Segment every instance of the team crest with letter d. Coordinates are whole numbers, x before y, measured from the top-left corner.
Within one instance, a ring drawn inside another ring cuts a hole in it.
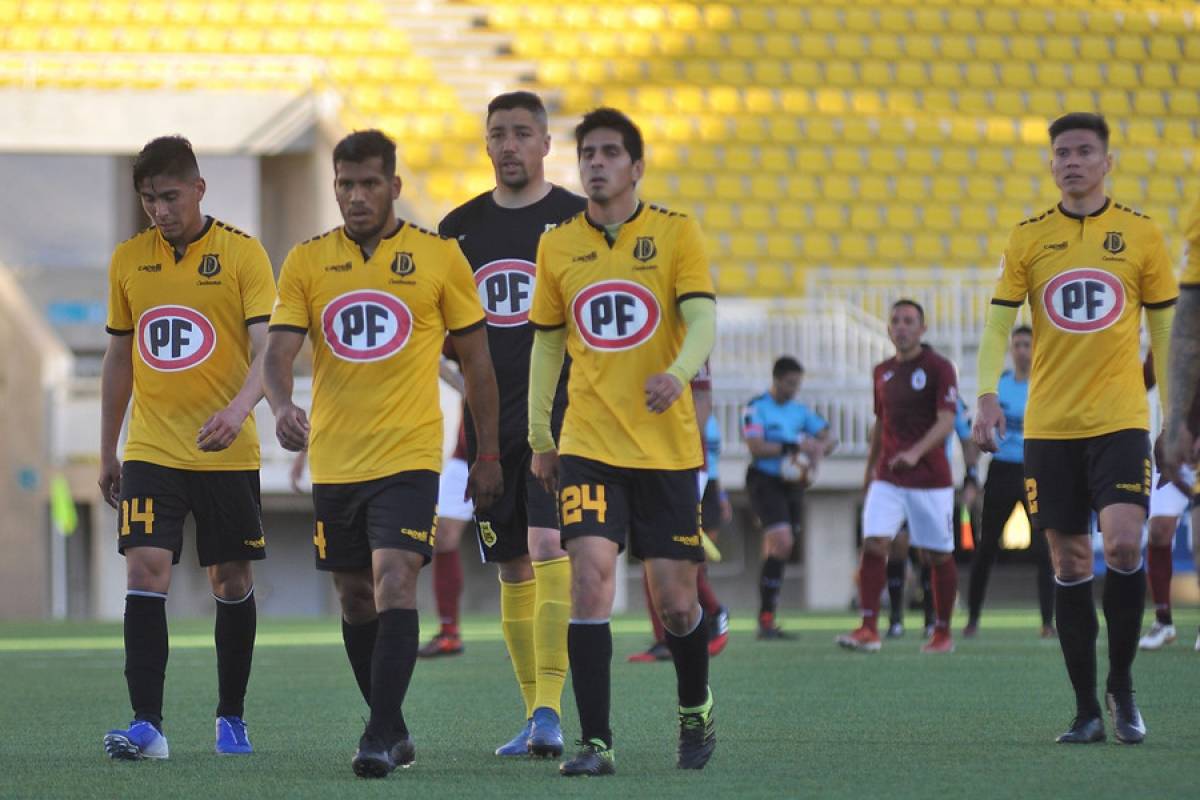
[[[639,261],[646,262],[652,259],[657,255],[657,250],[653,237],[638,237],[636,241],[633,253],[634,257]]]
[[[397,252],[391,265],[391,271],[398,276],[406,276],[412,274],[415,270],[415,263],[410,252]]]

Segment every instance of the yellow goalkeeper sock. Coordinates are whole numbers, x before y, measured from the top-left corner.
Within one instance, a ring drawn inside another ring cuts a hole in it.
[[[535,580],[516,583],[501,582],[501,621],[503,634],[525,705],[525,715],[528,720],[532,715],[537,683],[537,666],[534,643]]]
[[[571,609],[571,574],[569,558],[563,558],[533,563],[536,587],[536,597],[533,624],[536,659],[536,695],[533,708],[548,707],[561,716],[561,697],[568,668],[567,634]]]

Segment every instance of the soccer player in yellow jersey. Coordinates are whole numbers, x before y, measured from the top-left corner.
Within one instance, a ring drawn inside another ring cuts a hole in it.
[[[1104,179],[1111,167],[1108,126],[1101,115],[1071,112],[1050,124],[1051,169],[1062,198],[1058,205],[1012,229],[979,351],[979,405],[972,437],[981,447],[994,452],[1005,421],[996,395],[1007,337],[1019,307],[1027,298],[1033,313],[1034,352],[1025,425],[1025,487],[1033,525],[1047,533],[1056,575],[1056,614],[1062,651],[1076,695],[1077,714],[1059,743],[1101,742],[1106,735],[1096,694],[1096,641],[1098,626],[1092,593],[1093,561],[1089,531],[1090,511],[1098,511],[1107,569],[1102,601],[1108,630],[1109,670],[1105,695],[1118,742],[1139,743],[1145,738],[1145,726],[1135,701],[1131,674],[1145,603],[1146,582],[1141,555],[1141,538],[1151,491],[1149,417],[1139,351],[1141,312],[1145,307],[1161,397],[1169,397],[1165,369],[1169,332],[1178,291],[1161,232],[1150,219],[1107,198]]]
[[[242,716],[255,639],[256,619],[251,561],[265,557],[259,494],[259,446],[252,411],[262,396],[261,363],[275,290],[270,261],[258,240],[200,211],[206,187],[189,141],[175,135],[148,142],[133,163],[133,185],[153,226],[117,246],[109,269],[108,344],[102,368],[101,469],[99,483],[104,499],[118,510],[118,548],[126,557],[125,674],[135,718],[129,728],[110,731],[103,740],[108,755],[116,759],[168,758],[168,744],[162,732],[163,684],[169,648],[165,606],[173,565],[180,560],[185,516],[194,515],[199,563],[206,568],[216,605],[215,633],[218,671],[216,752],[224,754],[252,753]],[[133,406],[122,464],[116,450],[131,394]]]
[[[1200,198],[1191,209],[1185,223],[1187,258],[1180,284],[1180,295],[1170,341],[1169,379],[1175,390],[1171,396],[1165,423],[1162,472],[1175,479],[1182,464],[1200,465],[1200,430],[1196,426],[1197,393],[1200,388]],[[1192,513],[1193,533],[1200,522],[1200,511],[1194,507]],[[1193,546],[1200,565],[1200,547]],[[1200,652],[1200,633],[1194,648]]]
[[[642,136],[631,120],[617,109],[601,108],[587,114],[575,129],[579,171],[588,201],[588,209],[542,235],[539,245],[531,321],[537,329],[530,369],[529,430],[533,474],[551,490],[557,490],[562,540],[571,562],[572,605],[568,636],[568,655],[582,732],[580,753],[559,767],[564,776],[614,773],[609,715],[612,644],[610,625],[617,558],[628,537],[634,554],[645,561],[654,602],[668,632],[667,641],[676,667],[680,725],[678,767],[701,769],[716,747],[708,675],[707,626],[697,599],[697,569],[702,560],[696,472],[704,461],[688,382],[704,364],[716,336],[714,294],[700,229],[690,217],[638,202],[636,188],[644,170]],[[565,350],[571,357],[567,410],[557,448],[551,433],[551,405]]]
[[[280,272],[280,297],[272,316],[263,376],[267,396],[276,417],[276,437],[287,450],[309,449],[315,517],[314,548],[317,569],[331,572],[342,607],[344,642],[357,682],[372,711],[351,766],[359,777],[382,777],[414,760],[416,752],[401,710],[417,654],[419,629],[415,600],[418,572],[431,559],[435,538],[439,471],[442,463],[442,421],[438,385],[439,360],[447,330],[454,338],[474,416],[479,450],[468,480],[468,491],[477,506],[486,508],[502,492],[497,433],[497,391],[484,328],[484,316],[468,263],[455,242],[397,219],[393,206],[402,185],[395,171],[395,144],[379,130],[364,130],[348,135],[333,149],[334,187],[344,225],[294,247]],[[314,364],[311,419],[292,402],[293,363],[307,333],[313,338]]]

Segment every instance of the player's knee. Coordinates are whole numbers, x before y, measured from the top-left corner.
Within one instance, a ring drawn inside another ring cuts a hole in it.
[[[136,547],[127,551],[127,561],[126,565],[127,579],[127,588],[131,590],[164,593],[168,591],[170,581],[171,565],[169,558],[164,563],[162,559],[141,557]]]
[[[677,602],[673,602],[661,609],[659,613],[660,619],[665,628],[678,636],[686,635],[693,628],[699,611],[694,600],[690,602],[685,598],[680,597]]]
[[[1127,570],[1135,568],[1141,560],[1140,543],[1123,538],[1105,543],[1104,551],[1106,563],[1110,566],[1123,570]]]
[[[1178,520],[1174,517],[1154,517],[1150,519],[1149,528],[1149,544],[1158,547],[1170,545],[1175,533]]]
[[[352,624],[363,624],[375,618],[377,614],[373,584],[369,573],[363,574],[335,573],[334,581],[340,603],[343,619]]]
[[[500,580],[506,583],[522,583],[535,579],[531,560],[529,556],[523,556],[498,564]]]
[[[249,562],[233,562],[224,564],[215,565],[209,568],[209,576],[212,592],[217,597],[224,600],[240,600],[248,594],[253,585],[253,573]]]
[[[381,572],[375,575],[374,595],[375,605],[380,611],[395,608],[415,608],[415,579],[404,569],[395,569]]]
[[[891,541],[883,537],[868,537],[864,539],[863,548],[864,554],[881,558],[888,558],[890,554],[899,557],[903,557],[903,552],[896,553]]]

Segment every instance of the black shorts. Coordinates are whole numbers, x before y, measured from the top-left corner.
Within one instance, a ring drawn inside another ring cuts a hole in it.
[[[703,562],[704,553],[700,538],[700,516],[696,469],[674,470],[639,469],[618,467],[582,457],[566,455],[559,459],[559,515],[562,522],[561,532],[563,543],[582,536],[599,536],[615,542],[624,550],[628,533],[632,554],[639,559],[657,558]]]
[[[128,548],[146,546],[172,550],[174,565],[179,562],[182,548],[184,520],[190,511],[196,521],[196,544],[199,563],[203,566],[265,558],[265,539],[262,528],[259,472],[255,470],[208,471],[179,469],[140,461],[125,461],[122,466],[120,505],[118,516],[118,549],[123,555]]]
[[[1051,529],[1065,534],[1086,534],[1090,532],[1090,513],[1117,503],[1132,503],[1148,509],[1152,477],[1149,436],[1145,430],[1129,429],[1093,437],[1065,440],[1026,439],[1024,450],[1025,490],[1033,527],[1039,530]]]
[[[431,561],[436,534],[439,474],[429,470],[412,470],[368,481],[339,484],[312,484],[315,519],[313,543],[317,570],[343,572],[371,567],[373,550],[390,548],[414,552],[423,556],[425,564]]]
[[[525,446],[503,456],[501,462],[504,485],[503,495],[486,511],[474,514],[481,555],[485,562],[504,563],[528,554],[528,528],[533,527],[558,529],[559,523],[556,504],[553,495],[547,492],[531,473],[532,451]]]
[[[804,488],[798,483],[785,481],[780,478],[751,467],[747,469],[746,486],[752,510],[763,529],[787,525],[794,529],[802,523]]]
[[[720,530],[722,513],[721,509],[719,480],[714,479],[706,482],[701,499],[701,521],[702,529],[706,531]]]

